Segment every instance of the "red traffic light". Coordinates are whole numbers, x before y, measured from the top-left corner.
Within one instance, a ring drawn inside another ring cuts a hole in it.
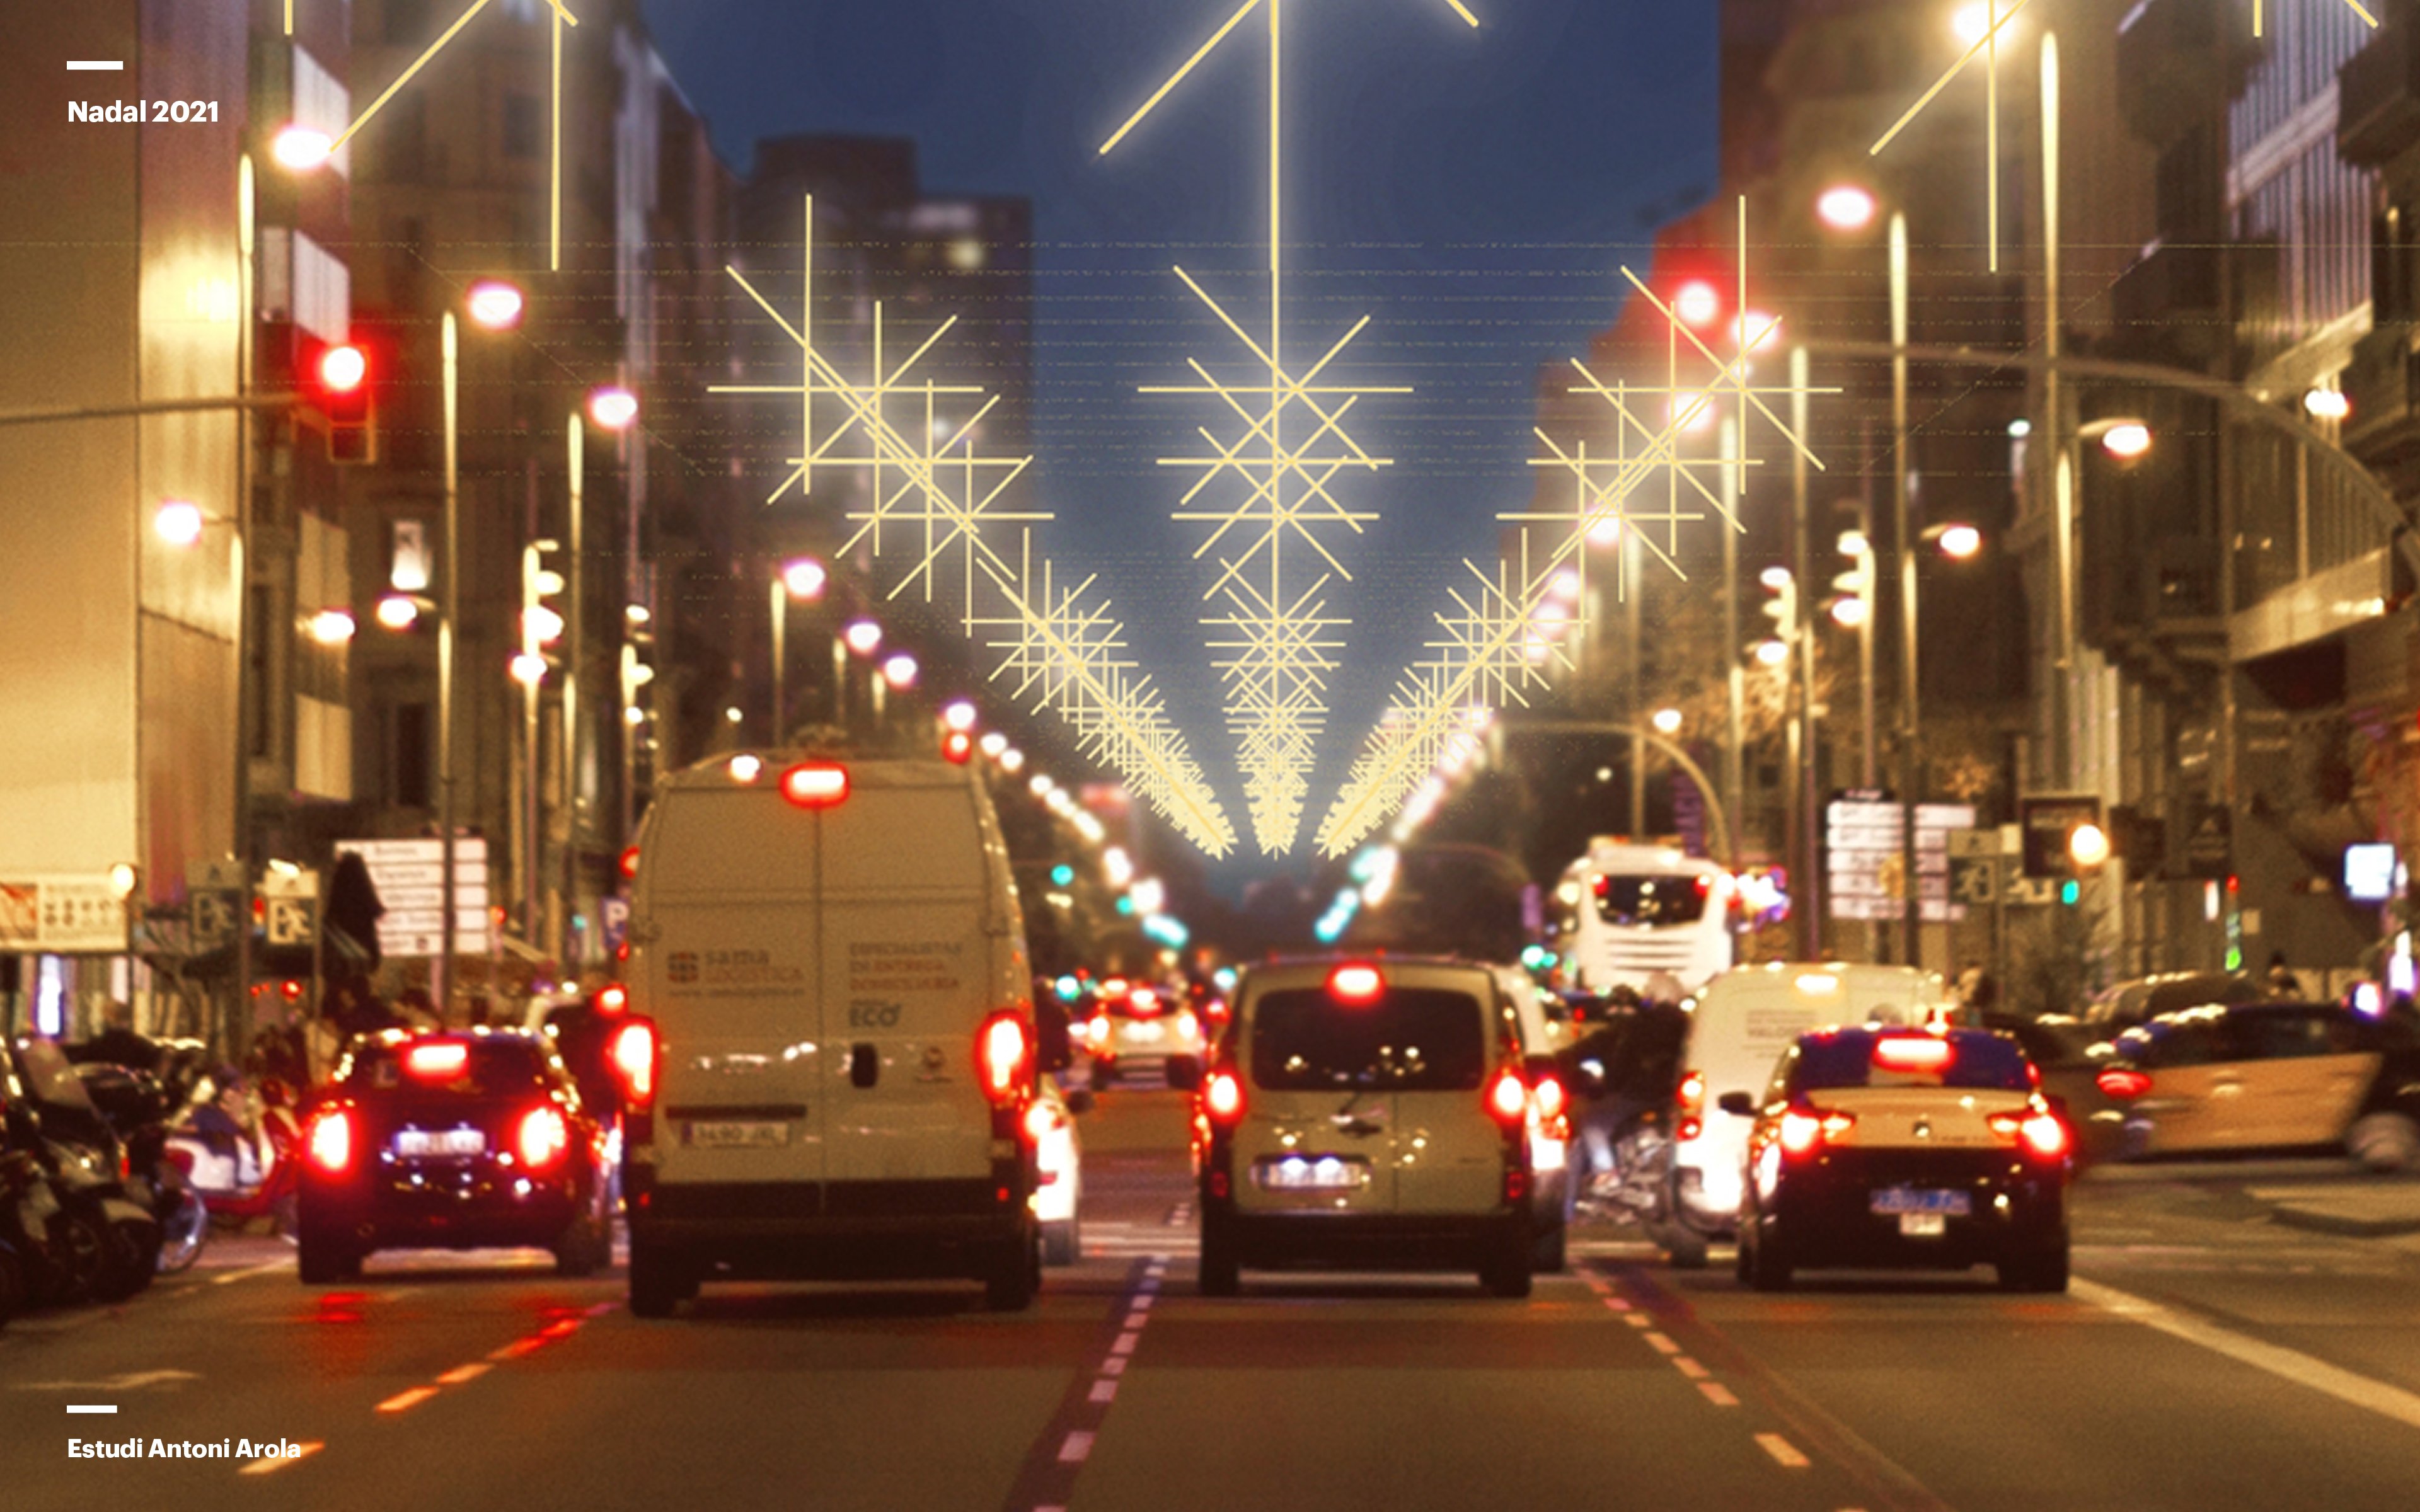
[[[330,394],[349,394],[362,388],[368,376],[368,360],[361,347],[349,344],[330,346],[321,352],[317,367],[319,383],[323,391]]]
[[[974,737],[967,731],[951,731],[946,734],[942,743],[942,753],[946,760],[955,764],[965,764],[970,761],[975,748]]]

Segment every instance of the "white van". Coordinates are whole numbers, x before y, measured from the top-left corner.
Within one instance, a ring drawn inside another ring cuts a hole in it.
[[[1760,1099],[1780,1057],[1805,1033],[1830,1026],[1917,1026],[1952,1008],[1941,975],[1904,965],[1779,962],[1732,968],[1715,978],[1683,1006],[1689,1012],[1671,1143],[1671,1203],[1685,1231],[1709,1239],[1734,1235],[1741,1201],[1749,1120],[1714,1116],[1723,1095],[1739,1090]],[[1702,1261],[1702,1247],[1689,1259]]]
[[[1032,978],[1007,854],[986,793],[970,769],[937,761],[865,760],[752,751],[690,768],[662,782],[637,838],[627,976],[631,1021],[613,1045],[630,1102],[624,1178],[630,1228],[629,1306],[640,1317],[662,1317],[708,1278],[970,1277],[984,1282],[993,1309],[1029,1306],[1039,1276],[1035,1150],[1025,1113],[1037,1092]]]

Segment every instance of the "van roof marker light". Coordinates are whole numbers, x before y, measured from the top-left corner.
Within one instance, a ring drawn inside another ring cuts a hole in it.
[[[819,809],[836,806],[846,798],[851,784],[845,766],[827,762],[806,762],[790,766],[782,775],[780,785],[784,799],[800,808]]]

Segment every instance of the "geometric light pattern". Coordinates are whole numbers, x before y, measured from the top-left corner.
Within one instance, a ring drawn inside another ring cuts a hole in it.
[[[809,316],[793,324],[739,270],[725,270],[800,350],[804,373],[797,385],[713,385],[715,393],[795,395],[799,405],[802,450],[766,502],[775,502],[794,485],[810,496],[817,468],[859,470],[869,478],[871,506],[848,515],[858,531],[841,548],[844,554],[864,544],[877,561],[904,564],[887,596],[920,588],[928,602],[945,575],[954,574],[964,632],[999,656],[991,678],[1034,710],[1052,710],[1074,730],[1082,752],[1121,773],[1128,788],[1203,850],[1217,856],[1233,848],[1235,833],[1153,685],[1125,653],[1124,630],[1088,579],[1062,589],[1051,563],[1032,558],[1031,527],[1051,516],[1000,507],[1008,489],[1030,467],[1031,458],[985,456],[976,442],[979,426],[1000,401],[977,389],[940,383],[918,372],[956,323],[948,319],[895,363],[887,353],[883,310],[876,307],[870,377],[861,382],[844,375],[814,343]],[[808,255],[801,304],[813,310],[813,200],[806,201]],[[839,414],[818,432],[817,401]],[[944,409],[972,410],[955,424],[939,419]]]
[[[562,206],[562,69],[565,28],[579,23],[563,0],[543,0],[551,9],[552,102],[551,106],[551,167],[550,270],[560,270]],[[432,42],[328,147],[331,153],[346,144],[491,1],[473,0],[467,10]],[[292,34],[292,0],[286,0],[286,34]]]
[[[1429,656],[1408,670],[1317,831],[1316,843],[1326,856],[1342,856],[1411,799],[1439,766],[1457,763],[1500,705],[1520,703],[1569,660],[1565,643],[1583,631],[1588,548],[1591,541],[1632,540],[1679,577],[1678,533],[1682,524],[1706,518],[1689,505],[1693,497],[1721,516],[1722,528],[1739,532],[1743,523],[1699,474],[1712,468],[1753,466],[1745,454],[1733,460],[1687,454],[1717,400],[1728,400],[1745,438],[1748,415],[1761,413],[1795,450],[1822,468],[1800,437],[1765,404],[1765,394],[1789,392],[1748,383],[1749,358],[1774,335],[1777,321],[1745,332],[1727,358],[1714,351],[1626,267],[1623,276],[1663,316],[1670,333],[1671,369],[1663,386],[1641,389],[1598,375],[1580,363],[1572,393],[1597,396],[1614,411],[1616,443],[1611,456],[1591,456],[1585,443],[1537,432],[1550,454],[1533,464],[1568,472],[1574,485],[1570,509],[1511,512],[1497,517],[1524,525],[1516,554],[1490,573],[1466,561],[1476,591],[1451,593],[1453,609],[1434,616],[1441,633],[1428,642]],[[1699,387],[1681,383],[1680,357],[1684,348],[1714,367],[1713,376]],[[1739,310],[1746,310],[1745,203],[1740,205]]]
[[[1373,456],[1353,438],[1347,422],[1363,397],[1411,391],[1321,380],[1370,322],[1362,318],[1305,368],[1288,363],[1282,231],[1283,0],[1247,0],[1099,148],[1109,154],[1255,11],[1265,10],[1269,58],[1268,327],[1258,339],[1181,265],[1175,275],[1238,341],[1250,362],[1239,372],[1218,372],[1191,359],[1192,383],[1144,387],[1144,393],[1216,398],[1220,424],[1198,427],[1203,450],[1159,458],[1160,465],[1196,473],[1172,518],[1209,527],[1194,556],[1214,560],[1218,569],[1203,594],[1219,611],[1205,617],[1255,839],[1263,851],[1281,855],[1295,841],[1326,719],[1326,678],[1346,621],[1324,612],[1327,584],[1353,579],[1338,549],[1375,515],[1348,509],[1336,493],[1340,475],[1377,473],[1392,459]],[[1306,590],[1287,572],[1306,563],[1318,579]],[[1445,0],[1473,28],[1480,23],[1462,0]]]

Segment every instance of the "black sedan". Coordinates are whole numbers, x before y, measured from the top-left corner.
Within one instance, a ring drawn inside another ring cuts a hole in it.
[[[365,1256],[382,1248],[543,1247],[553,1251],[559,1273],[577,1276],[611,1263],[605,1133],[564,1064],[543,1039],[521,1032],[474,1029],[449,1033],[387,1032],[352,1041],[330,1087],[308,1112],[299,1148],[299,1269],[304,1284],[326,1284],[358,1276]]]
[[[1984,1030],[1933,1030],[1828,1028],[1801,1036],[1783,1056],[1761,1104],[1745,1091],[1725,1094],[1723,1110],[1757,1120],[1748,1143],[1740,1229],[1740,1275],[1761,1290],[1786,1288],[1795,1271],[1815,1267],[1956,1269],[1990,1263],[2010,1289],[2062,1291],[2068,1287],[2070,1253],[2064,1197],[2071,1168],[2072,1133],[2038,1090],[2037,1074],[2014,1040]]]

